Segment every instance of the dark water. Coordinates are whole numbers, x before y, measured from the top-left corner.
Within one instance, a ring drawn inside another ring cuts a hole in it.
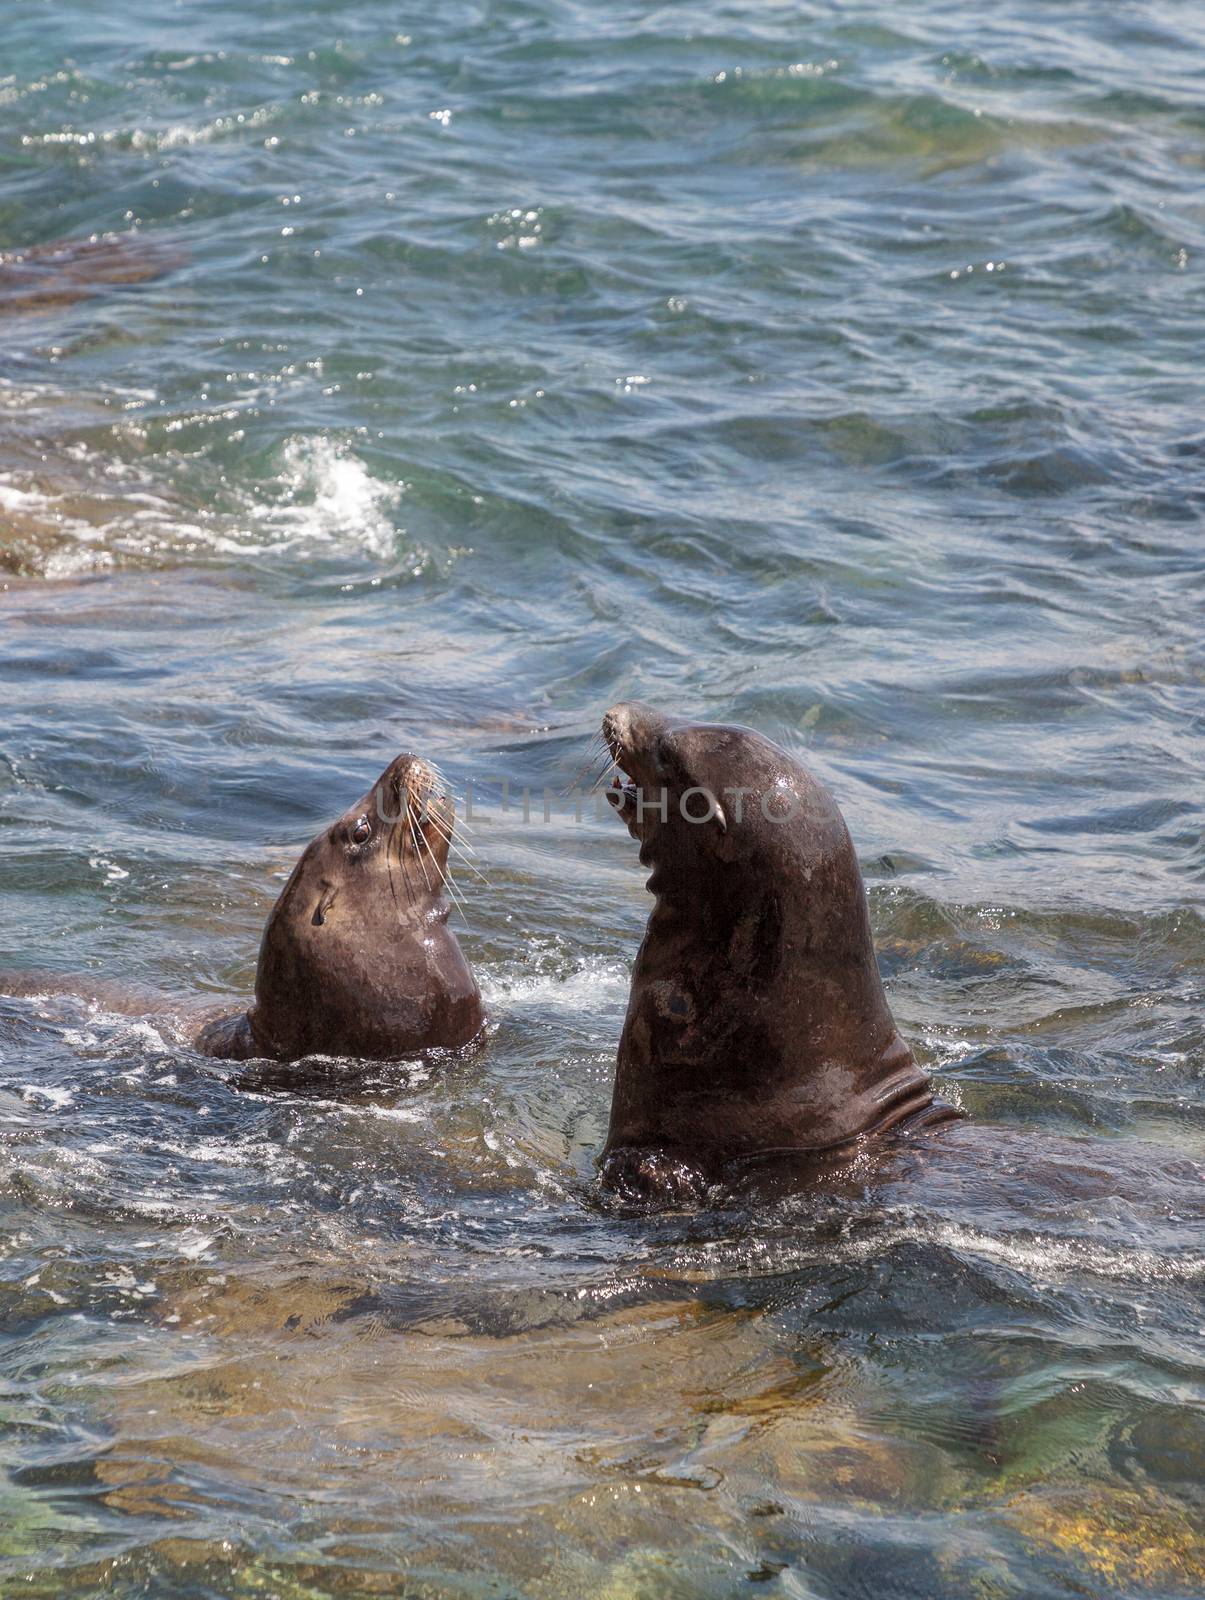
[[[440,6],[54,0],[7,9],[0,32],[0,248],[117,232],[120,241],[0,267],[0,562],[0,965],[94,971],[185,998],[247,991],[262,920],[299,845],[410,745],[465,781],[486,772],[535,789],[570,781],[604,706],[634,692],[682,712],[745,721],[798,746],[839,798],[861,850],[890,998],[905,1034],[981,1130],[965,1148],[880,1185],[645,1222],[598,1209],[589,1186],[645,894],[628,835],[607,822],[479,820],[464,941],[494,1014],[487,1048],[461,1060],[394,1066],[354,1094],[251,1093],[179,1044],[171,1025],[58,1000],[0,1000],[2,1594],[42,1596],[974,1596],[1200,1594],[1202,1287],[1203,805],[1205,18],[1190,2],[587,6],[556,0]]]

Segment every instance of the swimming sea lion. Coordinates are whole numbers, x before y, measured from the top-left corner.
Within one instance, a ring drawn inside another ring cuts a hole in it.
[[[267,920],[259,955],[254,1001],[247,1012],[206,1023],[195,1042],[203,1052],[226,1059],[262,1057],[288,1062],[314,1053],[382,1060],[428,1048],[463,1046],[479,1034],[485,1018],[478,986],[447,922],[450,908],[443,894],[456,811],[433,767],[411,754],[402,754],[387,767],[371,790],[306,847]]]
[[[195,1005],[177,1022],[184,1037],[205,1054],[232,1061],[265,1058],[287,1063],[311,1055],[388,1059],[431,1048],[465,1046],[480,1032],[485,1018],[478,986],[447,921],[450,907],[444,896],[456,812],[434,767],[412,754],[402,754],[389,764],[371,790],[307,846],[270,913],[262,938],[253,1003],[245,1012],[198,1018]],[[163,1015],[171,1005],[163,995],[138,994],[115,983],[40,973],[11,973],[0,976],[0,990],[13,994],[73,994],[124,1014]]]
[[[802,1159],[847,1150],[859,1136],[947,1121],[960,1113],[938,1101],[895,1026],[878,973],[863,882],[851,840],[835,800],[790,754],[751,729],[674,720],[637,701],[614,706],[603,719],[603,735],[617,769],[611,799],[637,841],[655,901],[633,971],[629,1003],[619,1046],[609,1132],[599,1165],[602,1183],[634,1196],[697,1194],[741,1158],[791,1151]]]

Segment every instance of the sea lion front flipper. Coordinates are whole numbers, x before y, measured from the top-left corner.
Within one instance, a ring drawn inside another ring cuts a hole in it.
[[[702,1166],[671,1150],[661,1147],[620,1146],[606,1151],[598,1162],[600,1184],[626,1203],[643,1207],[670,1208],[695,1208],[704,1203],[711,1182]]]
[[[247,1013],[243,1012],[214,1018],[200,1026],[194,1042],[195,1048],[202,1053],[220,1060],[246,1061],[261,1053],[257,1050]]]

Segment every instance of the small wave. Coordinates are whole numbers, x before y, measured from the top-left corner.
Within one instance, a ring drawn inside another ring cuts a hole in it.
[[[913,1207],[888,1208],[872,1230],[836,1239],[827,1228],[821,1236],[801,1237],[794,1231],[779,1239],[726,1240],[672,1252],[673,1271],[736,1272],[752,1277],[773,1276],[819,1263],[858,1262],[881,1259],[903,1246],[926,1246],[1006,1266],[1039,1287],[1079,1274],[1143,1284],[1172,1283],[1187,1284],[1205,1280],[1205,1256],[1188,1251],[1172,1256],[1135,1246],[1111,1245],[1088,1239],[1036,1233],[993,1233],[953,1219],[920,1215]],[[815,1201],[808,1199],[809,1218]]]
[[[13,472],[0,473],[0,510],[4,511],[7,527],[1,567],[22,576],[35,575],[58,580],[113,566],[113,552],[104,546],[105,528],[72,510],[70,495],[45,492],[32,482],[16,483]]]
[[[1189,1283],[1205,1278],[1205,1256],[1188,1253],[1173,1257],[1135,1247],[1112,1247],[1084,1239],[1062,1239],[1043,1234],[1024,1236],[993,1235],[956,1222],[917,1220],[889,1229],[886,1241],[893,1245],[901,1243],[925,1243],[1004,1264],[1039,1284],[1077,1272],[1110,1279],[1138,1280],[1144,1283],[1172,1282]],[[862,1247],[870,1254],[870,1241]]]
[[[155,152],[230,138],[238,139],[255,133],[280,118],[281,108],[270,104],[259,106],[247,112],[232,112],[198,123],[172,123],[159,127],[138,127],[84,128],[73,126],[22,133],[20,141],[24,148],[68,150],[83,155],[92,155],[99,151]]]
[[[217,1240],[217,1235],[204,1233],[194,1230],[187,1230],[176,1243],[176,1252],[186,1260],[197,1261],[209,1258]]]
[[[163,561],[165,553],[193,550],[207,538],[204,514],[186,515],[166,483],[155,478],[144,463],[126,460],[114,450],[99,447],[78,437],[79,423],[91,424],[97,412],[117,438],[123,425],[112,428],[108,414],[119,405],[125,413],[155,398],[144,392],[110,390],[106,397],[113,405],[102,406],[96,396],[83,405],[46,385],[33,389],[0,381],[0,410],[6,414],[6,434],[0,459],[0,508],[4,522],[0,569],[19,576],[62,579],[111,568],[120,560],[140,564]]]
[[[165,482],[156,481],[145,466],[135,466],[116,453],[64,438],[50,465],[44,457],[33,466],[11,460],[0,466],[0,509],[6,525],[0,568],[24,577],[66,579],[127,564],[141,566],[213,556],[255,557],[322,546],[342,546],[384,561],[393,557],[398,545],[389,510],[401,497],[402,485],[381,482],[344,442],[321,435],[286,439],[278,454],[276,473],[267,482],[243,489],[234,505],[186,508],[168,483],[179,462],[171,452],[160,463]],[[422,571],[428,558],[419,550],[408,558],[413,571]]]
[[[65,1029],[62,1036],[65,1043],[84,1053],[117,1056],[132,1052],[142,1055],[165,1056],[169,1051],[169,1046],[159,1029],[150,1022],[119,1015],[93,1004],[88,1007],[91,1026],[78,1029]]]
[[[386,510],[400,499],[402,488],[374,478],[364,463],[343,443],[323,435],[290,437],[281,448],[281,468],[276,480],[281,496],[279,504],[260,504],[256,517],[265,526],[279,530],[283,536],[277,546],[285,548],[308,542],[328,543],[344,541],[359,544],[371,554],[384,559],[395,552],[395,530]]]
[[[624,1003],[630,978],[630,969],[625,963],[604,957],[588,957],[571,970],[529,970],[479,973],[479,984],[486,1003],[492,1010],[502,1013],[533,1005],[574,1014],[612,1010]],[[542,958],[537,950],[534,954],[537,962]]]
[[[40,1103],[55,1111],[66,1109],[74,1103],[75,1097],[72,1090],[66,1088],[28,1084],[21,1087],[22,1098],[29,1104]]]
[[[387,1106],[371,1103],[354,1109],[360,1113],[381,1120],[419,1123],[427,1121],[427,1111],[418,1108],[406,1106]]]

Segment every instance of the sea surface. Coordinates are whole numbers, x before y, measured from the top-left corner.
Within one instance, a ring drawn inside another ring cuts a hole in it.
[[[43,968],[167,996],[158,1012],[45,996],[0,1001],[0,1596],[698,1600],[738,1595],[929,1600],[1201,1595],[1205,1255],[1200,1184],[1205,1050],[1205,14],[1197,0],[670,4],[379,0],[49,0],[5,6],[0,35],[0,970]],[[630,968],[650,902],[625,829],[540,796],[573,784],[605,707],[634,694],[680,714],[745,722],[792,746],[836,794],[859,847],[890,1004],[917,1054],[980,1129],[977,1160],[941,1145],[895,1180],[646,1218],[623,1213],[593,1188]],[[404,748],[440,761],[460,792],[488,776],[535,795],[529,816],[479,801],[456,926],[492,1013],[480,1050],[381,1067],[354,1087],[250,1087],[185,1046],[163,1009],[249,993],[261,924],[297,852]]]

